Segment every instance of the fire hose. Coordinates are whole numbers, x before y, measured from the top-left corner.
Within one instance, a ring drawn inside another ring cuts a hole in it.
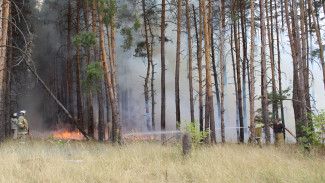
[[[26,126],[25,119],[23,119],[24,126],[28,134],[29,138],[29,140],[31,140],[31,136],[30,135],[29,130]]]

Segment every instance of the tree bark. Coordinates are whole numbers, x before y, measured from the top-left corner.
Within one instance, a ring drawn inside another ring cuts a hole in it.
[[[205,51],[206,71],[206,90],[207,100],[205,111],[205,116],[206,124],[208,119],[210,121],[210,125],[213,124],[214,124],[214,114],[213,105],[212,86],[211,78],[210,55],[210,43],[208,25],[207,11],[206,4],[206,0],[202,0],[203,16],[204,33]],[[214,126],[211,126],[211,130],[210,128],[211,133],[211,137],[212,143],[216,143],[216,139]]]
[[[196,13],[193,4],[194,19],[196,35],[197,45],[197,62],[199,77],[199,115],[200,131],[203,132],[203,126],[204,128],[203,121],[203,94],[202,87],[203,89],[202,74],[202,5],[201,0],[199,0],[199,30],[198,32],[196,17]]]
[[[240,128],[240,142],[243,143],[244,141],[244,128],[243,120],[242,101],[242,90],[241,86],[240,69],[240,55],[239,42],[237,36],[238,36],[237,29],[237,21],[235,20],[233,20],[234,24],[234,39],[235,43],[236,61],[237,76],[237,80],[238,104],[239,116]],[[235,0],[232,0],[232,2],[233,14],[236,15],[236,4]]]
[[[111,103],[112,113],[112,120],[113,124],[112,135],[112,140],[114,143],[118,141],[119,142],[120,142],[121,136],[121,128],[119,122],[118,106],[117,101],[116,95],[114,94],[111,77],[111,72],[108,67],[107,61],[107,57],[106,52],[104,40],[104,33],[102,19],[102,15],[100,14],[98,14],[99,22],[100,39],[100,43],[102,59],[103,66],[106,73],[105,74],[107,84],[109,88],[109,95]],[[115,56],[113,53],[113,58],[114,60]],[[113,21],[115,21],[114,19],[113,17]],[[113,76],[115,77],[114,73]],[[114,47],[113,44],[112,47]],[[113,36],[112,39],[113,41]]]
[[[254,121],[255,115],[255,105],[254,101],[255,93],[255,85],[254,66],[254,57],[255,39],[255,23],[254,4],[254,0],[251,0],[251,41],[250,66],[250,80],[251,78],[250,85],[250,125],[251,139],[256,139],[255,138],[255,125]],[[252,141],[256,142],[254,140]]]
[[[271,65],[271,70],[272,78],[271,76],[272,84],[272,90],[273,96],[275,95],[276,91],[275,71],[274,57],[273,40],[273,32],[272,13],[272,9],[270,10],[271,18],[271,29],[270,26],[270,20],[268,12],[269,12],[268,5],[268,1],[266,0],[265,0],[265,4],[267,24],[268,40],[269,44],[269,48]],[[272,104],[272,112],[273,120],[275,119],[277,108],[276,102],[274,98],[273,97]],[[272,1],[272,0],[270,1],[271,3]],[[272,5],[271,6],[272,8]]]
[[[266,141],[266,145],[270,144],[270,131],[269,126],[270,126],[269,122],[268,105],[267,86],[267,79],[266,64],[266,60],[265,47],[266,43],[265,39],[266,35],[265,26],[265,14],[264,7],[265,9],[264,0],[261,0],[260,10],[261,18],[261,40],[262,44],[261,51],[261,62],[262,78],[263,88],[261,92],[262,94],[262,105],[264,105],[264,108],[262,112],[265,125]]]
[[[277,5],[275,5],[276,19],[276,27],[277,45],[277,50],[278,68],[278,79],[279,95],[282,96],[282,81],[281,64],[281,60],[280,43],[279,33],[278,16]],[[284,111],[283,101],[281,99],[280,103],[281,115],[282,124],[284,124],[285,126]],[[286,134],[285,130],[284,129],[284,139]]]
[[[180,64],[181,40],[181,0],[178,0],[177,3],[177,43],[176,58],[175,77],[175,93],[176,111],[176,121],[179,123],[176,123],[176,129],[178,130],[180,127],[181,120],[180,109],[180,103],[179,84],[179,80]]]
[[[165,1],[167,0],[162,0],[162,4],[161,21],[161,131],[165,131],[166,127],[166,97],[165,76],[166,67],[165,62],[165,5],[166,7]],[[162,140],[164,140],[165,139],[165,135],[162,135]]]
[[[69,0],[68,3],[68,26],[67,45],[67,68],[68,80],[69,100],[68,109],[71,113],[74,118],[74,105],[73,94],[74,96],[73,89],[73,78],[72,71],[71,48],[71,38],[72,20],[72,9],[71,0]]]
[[[189,57],[188,55],[189,63],[189,83],[190,101],[190,108],[191,122],[195,122],[194,113],[194,103],[193,92],[192,75],[192,51],[191,34],[191,30],[190,13],[188,0],[186,0],[186,17],[187,25],[188,41]]]
[[[224,49],[223,30],[223,25],[222,21],[224,16],[225,15],[221,13],[223,8],[222,0],[219,0],[219,25],[220,49],[220,68],[221,86],[221,131],[222,143],[225,143],[225,133],[224,114],[225,111],[224,106],[224,62],[223,57],[224,53]]]
[[[314,26],[316,33],[318,44],[319,44],[320,52],[321,66],[322,64],[323,77],[324,87],[325,89],[325,69],[324,54],[324,50],[322,44],[321,34],[320,33],[319,26],[316,20],[315,15],[312,4],[311,5],[311,0],[308,0],[308,2],[312,16],[314,24]]]
[[[142,0],[143,17],[144,21],[145,37],[146,50],[148,62],[147,73],[145,79],[144,89],[145,101],[146,114],[147,128],[148,131],[151,131],[150,117],[149,102],[149,89],[148,87],[150,74],[151,60],[150,48],[149,43],[147,23],[146,13],[145,4],[145,0]]]
[[[80,47],[77,46],[76,49],[76,64],[77,68],[76,72],[77,78],[77,100],[78,118],[78,122],[84,129],[83,118],[83,111],[82,104],[81,89],[81,85],[80,64]],[[77,17],[76,30],[76,34],[79,34],[80,18],[80,0],[77,0]]]

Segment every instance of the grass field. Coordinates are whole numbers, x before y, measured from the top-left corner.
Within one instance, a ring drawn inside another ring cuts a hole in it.
[[[193,151],[191,157],[183,157],[181,153],[181,147],[176,145],[162,145],[158,143],[137,142],[123,145],[123,146],[91,142],[69,142],[63,144],[40,140],[25,144],[21,144],[11,141],[0,144],[0,181],[5,183],[16,182],[93,182],[123,182],[127,183],[131,182],[135,183],[150,182],[170,182],[174,183],[189,182],[227,182],[231,183],[240,182],[254,182],[258,183],[265,182],[275,183],[276,182],[325,182],[325,160],[324,156],[315,154],[311,155],[307,155],[301,152],[294,146],[280,149],[272,147],[267,147],[261,148],[234,144],[210,146],[201,147]]]

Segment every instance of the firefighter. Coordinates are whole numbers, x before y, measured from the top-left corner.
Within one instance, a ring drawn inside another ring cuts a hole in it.
[[[261,139],[262,137],[262,130],[264,126],[264,124],[260,122],[259,123],[259,119],[258,121],[256,117],[254,121],[255,125],[255,140],[256,140],[258,145],[260,146],[258,147],[262,147]],[[251,141],[251,136],[250,139]],[[250,128],[249,126],[248,128]]]
[[[10,120],[11,122],[11,130],[13,137],[13,139],[17,139],[17,127],[18,121],[17,117],[18,119],[17,113],[13,113],[13,114]]]
[[[25,141],[28,137],[28,135],[30,139],[29,132],[29,130],[28,123],[25,117],[26,112],[25,110],[21,110],[19,115],[18,122],[18,138],[20,139],[21,143],[25,143]]]
[[[275,123],[270,126],[274,131],[275,135],[275,139],[274,143],[276,147],[284,145],[285,141],[284,143],[284,135],[283,135],[285,130],[287,130],[288,132],[288,130],[285,126],[284,124],[280,123],[278,119],[277,120],[276,118]]]

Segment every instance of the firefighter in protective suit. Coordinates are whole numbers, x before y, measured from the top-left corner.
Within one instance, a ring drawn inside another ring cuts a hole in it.
[[[17,117],[18,119],[17,113],[13,113],[13,114],[10,120],[11,122],[11,128],[13,139],[17,139],[17,133],[18,125],[17,127],[18,121]]]
[[[29,130],[28,123],[25,117],[26,112],[25,110],[21,110],[19,115],[18,122],[18,138],[20,139],[21,143],[25,143],[25,140],[28,138],[29,134]]]

